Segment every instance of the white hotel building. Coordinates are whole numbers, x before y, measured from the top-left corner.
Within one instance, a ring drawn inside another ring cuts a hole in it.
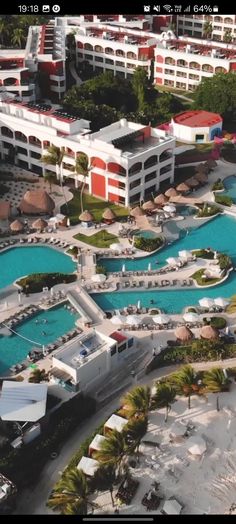
[[[56,173],[55,165],[44,166],[40,159],[51,143],[65,150],[62,166],[62,179],[73,178],[76,188],[84,177],[75,173],[75,159],[82,152],[87,154],[91,168],[89,172],[87,184],[89,193],[102,199],[128,206],[147,198],[149,194],[157,192],[162,181],[167,180],[172,183],[174,179],[174,155],[175,139],[171,136],[166,135],[165,131],[150,127],[130,122],[125,119],[121,120],[94,133],[90,133],[89,122],[69,115],[55,109],[17,102],[13,99],[0,101],[0,151],[2,160],[14,160],[15,164],[39,174],[43,174],[46,169]]]
[[[231,31],[232,38],[232,42],[236,40],[236,15],[209,15],[211,14],[202,15],[198,14],[194,15],[189,14],[183,15],[179,14],[176,18],[177,32],[178,36],[183,35],[192,36],[198,38],[203,38],[205,29],[204,28],[205,23],[208,22],[212,25],[212,30],[211,39],[215,41],[223,41],[225,32]]]

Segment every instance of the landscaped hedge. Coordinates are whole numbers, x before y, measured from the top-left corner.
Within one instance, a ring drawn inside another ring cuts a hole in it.
[[[231,207],[233,203],[233,202],[232,198],[226,195],[223,195],[215,194],[215,202],[219,204],[227,206],[227,207]]]
[[[49,289],[57,284],[65,283],[65,284],[73,282],[78,278],[75,274],[53,273],[36,273],[23,278],[18,281],[17,280],[17,284],[22,287],[24,293],[37,293],[42,291],[43,287],[48,287]]]
[[[199,212],[198,210],[197,216],[198,218],[209,217],[213,216],[217,214],[222,211],[216,206],[214,205],[203,205],[203,207],[199,207]]]
[[[219,263],[220,269],[230,269],[228,268],[232,267],[232,262],[231,258],[227,255],[223,253],[220,253],[218,256]]]
[[[164,241],[165,240],[161,237],[151,238],[145,238],[141,236],[142,237],[135,237],[134,244],[135,248],[145,251],[150,252],[154,251],[163,245]]]
[[[224,190],[224,185],[221,179],[220,178],[213,184],[212,189],[212,191],[215,191]]]
[[[202,249],[198,249],[200,250],[196,250],[192,251],[192,254],[196,256],[197,258],[210,259],[214,259],[214,252],[212,250]]]
[[[203,320],[204,324],[209,325],[217,329],[223,329],[226,327],[227,323],[226,319],[223,317],[213,317],[210,319],[210,323],[207,319],[208,318],[203,318]]]

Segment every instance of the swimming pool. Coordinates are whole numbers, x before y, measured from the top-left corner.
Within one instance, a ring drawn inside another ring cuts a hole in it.
[[[136,234],[136,231],[134,236],[142,237],[146,239],[152,239],[157,237],[158,235],[155,231],[149,230],[139,230]]]
[[[225,191],[220,192],[219,195],[226,195],[232,198],[233,202],[236,203],[236,176],[234,175],[233,175],[226,178],[225,178],[223,182],[225,187]]]
[[[197,211],[195,207],[191,206],[186,206],[177,205],[176,208],[177,215],[178,214],[182,216],[191,216],[195,215]]]
[[[65,308],[64,309],[64,304],[52,308],[46,311],[41,311],[28,320],[13,329],[17,332],[17,333],[39,344],[46,345],[54,341],[65,333],[71,330],[74,326],[76,321],[79,317],[79,313],[73,313]],[[9,336],[4,336],[0,335],[0,374],[4,374],[11,366],[24,360],[32,347],[37,345],[13,334]],[[47,320],[47,324],[43,322],[43,319]]]
[[[166,264],[167,257],[174,257],[178,256],[178,251],[186,249],[188,250],[211,247],[227,254],[232,258],[234,266],[236,266],[236,244],[233,240],[236,236],[236,220],[228,216],[225,215],[216,217],[210,221],[196,229],[189,230],[189,234],[167,246],[158,252],[146,257],[134,260],[122,259],[111,260],[107,259],[102,260],[102,264],[110,271],[120,271],[124,262],[127,271],[148,270],[148,264],[151,263],[153,268],[159,268]],[[155,305],[168,313],[180,313],[185,306],[197,304],[199,299],[205,296],[215,298],[218,296],[230,297],[236,293],[236,273],[233,271],[225,282],[213,288],[169,290],[137,291],[118,292],[97,294],[91,295],[98,305],[105,310],[122,308],[130,304],[134,304],[141,300],[141,305],[145,307],[150,307],[150,300],[154,300]]]
[[[23,246],[21,247],[12,247],[0,253],[0,289],[11,284],[17,279],[23,276],[35,273],[60,272],[63,273],[74,273],[76,266],[71,257],[48,246]]]

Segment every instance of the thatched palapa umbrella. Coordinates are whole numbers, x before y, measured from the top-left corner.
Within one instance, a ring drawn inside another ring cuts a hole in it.
[[[178,193],[175,188],[172,187],[170,188],[165,192],[165,196],[169,198],[173,197],[178,196]]]
[[[193,334],[191,330],[185,326],[180,326],[175,330],[175,334],[176,338],[184,342],[189,341],[193,339]]]
[[[37,230],[42,231],[47,227],[48,223],[44,220],[41,218],[37,219],[37,220],[33,222],[32,227]]]
[[[150,200],[146,202],[142,205],[142,209],[146,211],[151,211],[156,209],[156,207],[155,203],[151,200]]]
[[[207,166],[203,163],[201,163],[196,166],[195,167],[195,171],[198,172],[202,172],[206,174],[210,171],[209,170],[208,166]]]
[[[208,182],[208,179],[206,174],[202,172],[197,172],[194,177],[196,180],[202,184],[204,184]]]
[[[112,209],[108,208],[107,207],[103,213],[102,217],[107,224],[115,222],[116,218],[116,216]]]
[[[168,200],[167,196],[161,193],[162,194],[157,195],[154,199],[154,203],[159,205],[163,205],[167,203],[168,201]]]
[[[205,164],[206,165],[207,165],[210,170],[215,169],[213,168],[217,167],[217,163],[215,159],[210,158],[210,159],[207,160]]]
[[[134,207],[136,208],[131,209],[130,214],[132,216],[136,218],[136,217],[143,216],[144,214],[144,212],[142,208],[138,206]]]
[[[188,183],[183,182],[179,184],[176,188],[176,190],[182,193],[185,193],[190,191],[190,187],[186,184]]]
[[[198,181],[195,177],[192,177],[188,179],[187,178],[186,182],[189,187],[194,188],[199,186],[199,182]]]
[[[10,224],[10,230],[13,232],[21,232],[24,228],[24,227],[23,223],[19,220],[18,219],[14,221]]]
[[[93,217],[92,213],[87,210],[84,211],[80,214],[79,219],[83,222],[90,222],[94,221],[94,217]]]
[[[51,215],[55,207],[55,204],[53,200],[46,191],[42,190],[28,190],[25,194],[19,206],[21,213],[32,215],[47,214]]]
[[[202,339],[203,338],[209,340],[217,340],[219,337],[219,333],[217,329],[212,326],[208,325],[201,327],[200,335]]]

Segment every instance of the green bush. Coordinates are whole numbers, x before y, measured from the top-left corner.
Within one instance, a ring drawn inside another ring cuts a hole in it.
[[[226,270],[232,267],[232,262],[231,258],[227,255],[223,253],[220,253],[218,256],[219,263],[220,269],[224,269]]]
[[[30,293],[37,293],[42,291],[43,287],[48,287],[49,289],[57,284],[74,282],[78,277],[74,274],[52,273],[40,273],[36,274],[33,274],[23,278],[16,282],[23,290],[23,292]]]
[[[204,278],[205,273],[205,269],[201,269],[197,271],[192,275],[191,274],[191,278],[195,280],[199,286],[206,286],[206,287],[212,284],[219,282],[220,279],[218,278]]]
[[[212,191],[215,191],[224,190],[224,185],[221,179],[220,178],[213,184],[212,189]]]
[[[229,207],[231,207],[233,203],[233,202],[232,198],[226,195],[221,195],[215,194],[215,202],[222,205]]]
[[[107,272],[106,268],[102,265],[96,265],[96,273],[98,274],[102,274],[106,275],[107,273]]]
[[[210,259],[214,259],[214,252],[212,250],[200,249],[201,250],[196,250],[192,251],[192,254],[196,256],[197,258]]]
[[[135,248],[145,251],[150,252],[154,251],[163,245],[164,241],[165,240],[161,237],[152,238],[148,239],[149,238],[139,237],[135,237],[134,244]]]
[[[215,215],[222,211],[216,206],[214,205],[210,205],[206,204],[208,205],[203,205],[203,207],[200,207],[198,213],[197,212],[197,217],[210,217]]]
[[[71,247],[73,248],[69,248],[68,253],[69,254],[75,257],[77,257],[79,250],[80,249],[76,246]]]
[[[216,328],[217,329],[223,329],[226,327],[227,323],[226,319],[223,317],[211,317],[210,321],[206,321],[208,320],[205,318],[203,318],[204,324],[206,324],[211,325],[211,326]]]

